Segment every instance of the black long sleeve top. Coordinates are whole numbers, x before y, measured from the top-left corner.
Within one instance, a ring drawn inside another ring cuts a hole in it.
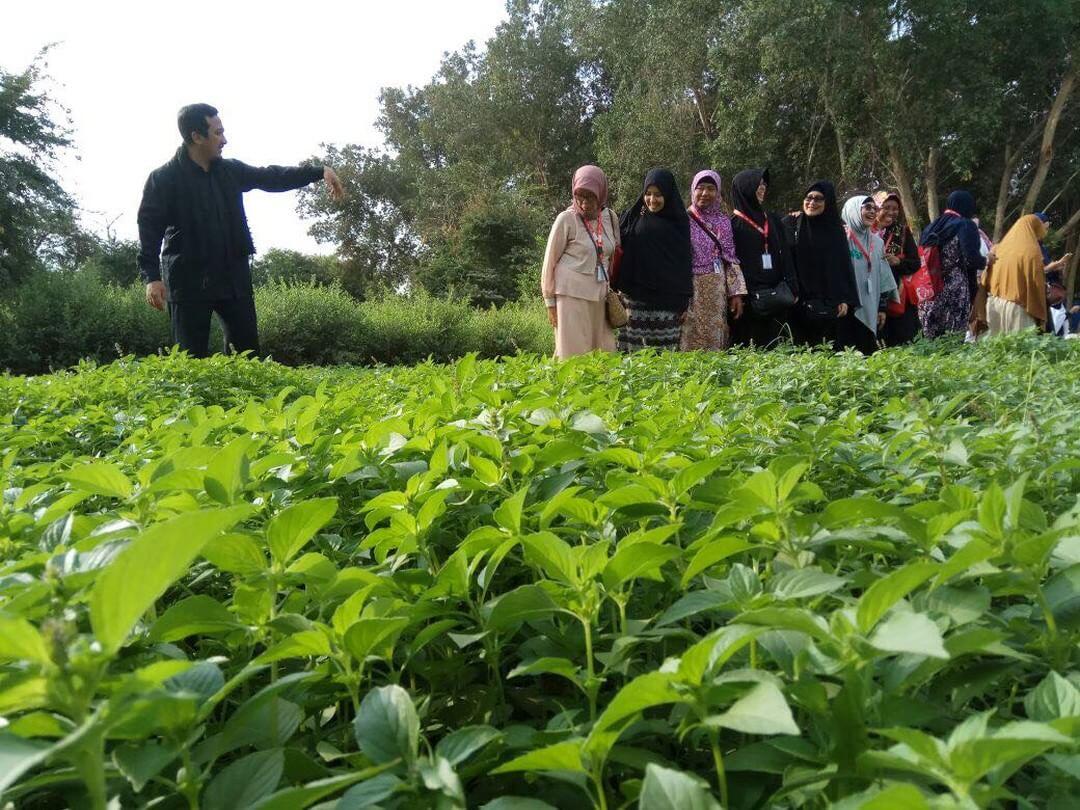
[[[189,157],[186,147],[181,146],[170,161],[152,172],[146,181],[138,214],[140,249],[137,261],[144,282],[164,281],[169,302],[231,298],[252,295],[249,258],[255,251],[243,204],[243,193],[256,189],[273,192],[294,190],[321,179],[324,171],[322,166],[254,167],[237,160],[224,159],[213,162],[207,172]]]

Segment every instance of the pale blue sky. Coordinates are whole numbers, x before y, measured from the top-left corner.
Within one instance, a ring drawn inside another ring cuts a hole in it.
[[[0,66],[10,72],[21,71],[45,43],[57,42],[47,59],[56,97],[71,110],[75,147],[59,168],[59,178],[85,209],[85,224],[102,233],[108,221],[121,238],[136,238],[135,216],[143,183],[150,170],[166,161],[180,142],[174,119],[181,104],[202,100],[219,107],[229,141],[225,154],[253,164],[297,162],[319,151],[319,143],[360,143],[372,147],[382,142],[373,125],[378,113],[377,97],[381,86],[423,85],[434,74],[444,52],[456,50],[471,39],[483,44],[505,17],[504,0],[376,2],[313,0],[294,2],[237,0],[199,4],[117,0],[37,0],[7,5],[0,33]],[[306,233],[308,225],[295,214],[295,193],[273,195],[253,191],[245,197],[249,218],[259,252],[275,247],[324,252]]]

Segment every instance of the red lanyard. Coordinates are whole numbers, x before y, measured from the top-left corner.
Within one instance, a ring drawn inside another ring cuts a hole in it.
[[[766,215],[764,228],[757,225],[754,221],[736,208],[733,212],[733,214],[746,222],[760,234],[762,235],[764,242],[764,248],[763,253],[769,253],[768,239],[769,229],[769,222]]]
[[[871,272],[872,268],[871,255],[850,227],[846,227],[847,235],[854,243],[867,262],[867,273]]]
[[[595,245],[597,257],[597,266],[602,265],[604,253],[603,246],[603,219],[602,210],[598,212],[596,234],[595,237],[586,219],[580,212],[578,214],[591,240]]]

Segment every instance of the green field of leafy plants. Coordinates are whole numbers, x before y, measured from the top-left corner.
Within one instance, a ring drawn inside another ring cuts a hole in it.
[[[581,358],[561,364],[533,357],[381,369],[297,368],[226,358],[149,357],[31,378],[0,377],[0,805],[21,808],[549,808],[1070,808],[1080,806],[1080,344],[1026,335],[971,347],[947,341],[864,357],[800,352]]]

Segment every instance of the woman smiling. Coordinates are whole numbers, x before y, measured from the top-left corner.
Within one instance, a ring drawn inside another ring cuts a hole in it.
[[[672,174],[668,169],[655,168],[646,175],[641,196],[621,215],[620,226],[624,253],[617,285],[625,300],[629,321],[619,332],[618,348],[625,353],[647,348],[679,349],[682,322],[693,293],[689,219]]]
[[[555,331],[555,357],[564,358],[596,350],[615,351],[613,331],[606,322],[605,303],[609,282],[610,260],[620,243],[620,234],[614,214],[606,208],[608,185],[605,174],[597,166],[587,165],[578,169],[572,180],[572,204],[557,216],[549,235],[542,268],[541,286],[550,322]]]

